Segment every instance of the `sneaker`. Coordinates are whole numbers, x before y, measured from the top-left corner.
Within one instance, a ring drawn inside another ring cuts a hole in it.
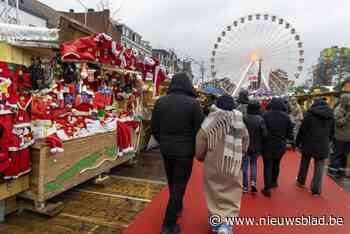
[[[247,187],[244,187],[243,189],[243,193],[248,193],[249,191]]]
[[[256,193],[257,191],[257,189],[255,185],[252,185],[251,188],[251,192]]]
[[[171,227],[164,225],[163,224],[162,229],[160,233],[161,234],[180,234],[180,227],[177,223],[175,226],[171,226]]]
[[[316,193],[312,192],[312,196],[315,197],[320,197],[321,196],[320,193]]]
[[[232,226],[226,224],[222,224],[218,229],[217,234],[233,234],[232,227]]]
[[[261,193],[266,197],[271,197],[271,191],[266,189],[262,189],[264,190],[261,190]]]

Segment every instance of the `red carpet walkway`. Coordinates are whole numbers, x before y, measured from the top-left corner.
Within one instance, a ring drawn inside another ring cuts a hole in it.
[[[284,225],[274,226],[268,226],[244,225],[234,227],[234,234],[249,234],[253,233],[266,234],[270,233],[303,234],[343,234],[350,233],[350,194],[344,191],[338,186],[327,176],[324,177],[324,184],[322,197],[318,198],[312,197],[309,191],[309,182],[311,179],[311,170],[309,174],[309,178],[306,189],[297,188],[294,184],[299,162],[299,156],[294,153],[288,153],[284,158],[282,162],[280,179],[279,181],[280,187],[274,190],[272,198],[265,198],[259,193],[255,195],[249,194],[244,195],[242,202],[241,217],[255,217],[257,218],[270,216],[277,217],[295,217],[312,215],[313,217],[330,216],[340,217],[344,218],[344,225],[340,226],[288,226]],[[202,166],[197,162],[194,167],[193,174],[186,194],[183,217],[179,221],[182,228],[182,234],[210,234],[207,222],[207,211],[202,186]],[[164,189],[124,232],[124,234],[158,234],[160,229],[168,197],[168,190]],[[259,174],[258,187],[263,185],[261,159],[259,162]]]

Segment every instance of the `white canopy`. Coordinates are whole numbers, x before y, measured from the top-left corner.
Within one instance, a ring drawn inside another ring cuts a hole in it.
[[[19,41],[29,41],[52,42],[57,42],[59,39],[59,30],[57,29],[52,29],[36,27],[26,26],[20,25],[8,24],[0,23],[0,41],[14,42]]]

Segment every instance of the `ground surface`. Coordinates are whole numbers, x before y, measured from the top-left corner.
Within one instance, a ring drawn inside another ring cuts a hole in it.
[[[97,185],[90,181],[57,197],[53,201],[61,201],[65,204],[63,212],[56,217],[50,218],[26,211],[8,216],[6,222],[0,225],[0,234],[119,234],[123,232],[127,234],[140,234],[145,233],[154,234],[158,233],[167,199],[166,179],[162,161],[158,152],[145,153],[140,156],[137,164],[133,166],[122,166],[113,170],[110,185],[104,187]],[[304,212],[314,212],[327,214],[342,215],[344,211],[350,212],[350,205],[349,200],[339,201],[338,191],[342,191],[345,197],[350,195],[344,191],[327,177],[324,188],[325,192],[323,198],[316,200],[310,196],[307,190],[302,191],[296,190],[292,183],[295,176],[298,159],[289,161],[285,160],[282,166],[282,188],[276,191],[274,197],[270,200],[266,199],[259,194],[255,196],[248,194],[244,196],[242,206],[242,215],[253,215],[258,216],[270,213],[274,215],[291,215],[293,209],[300,212],[293,212],[297,214]],[[194,175],[191,181],[191,187],[186,196],[185,213],[181,221],[184,227],[184,234],[207,234],[205,201],[203,196],[201,184],[201,166],[197,164],[194,171]],[[293,228],[294,232],[281,228],[278,233],[301,233],[305,230],[315,233],[326,233],[326,229],[307,229]],[[340,179],[336,182],[350,192],[350,179]],[[252,233],[251,227],[240,227],[237,234]],[[259,229],[260,233],[275,233],[266,229]],[[327,230],[327,233],[336,234],[340,229],[332,229],[331,231]],[[202,227],[199,229],[192,229],[192,225]],[[259,186],[261,187],[262,180],[260,177]],[[245,207],[254,207],[253,211]],[[314,206],[318,207],[315,211]]]
[[[161,191],[162,188],[166,186],[165,176],[162,162],[158,152],[153,153],[145,153],[141,155],[137,164],[131,167],[126,165],[114,169],[111,173],[111,183],[107,186],[96,185],[91,181],[77,187],[59,196],[51,201],[55,202],[59,201],[64,202],[64,211],[55,218],[49,218],[27,211],[13,214],[8,216],[5,223],[0,224],[0,234],[120,234],[151,201],[154,196]]]

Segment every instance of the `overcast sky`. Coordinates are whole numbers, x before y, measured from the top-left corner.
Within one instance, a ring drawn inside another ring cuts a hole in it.
[[[265,0],[261,1],[253,0],[113,0],[115,9],[123,2],[121,10],[115,18],[120,19],[136,31],[142,34],[144,39],[150,41],[154,47],[174,48],[182,54],[187,54],[199,60],[209,60],[210,54],[216,39],[223,29],[235,19],[248,14],[258,12],[275,14],[284,18],[292,24],[300,35],[305,47],[306,68],[316,63],[318,55],[323,48],[335,45],[350,47],[350,0]],[[40,0],[58,10],[68,10],[72,8],[76,10],[84,10],[77,0]],[[88,7],[95,8],[99,0],[82,0]]]

